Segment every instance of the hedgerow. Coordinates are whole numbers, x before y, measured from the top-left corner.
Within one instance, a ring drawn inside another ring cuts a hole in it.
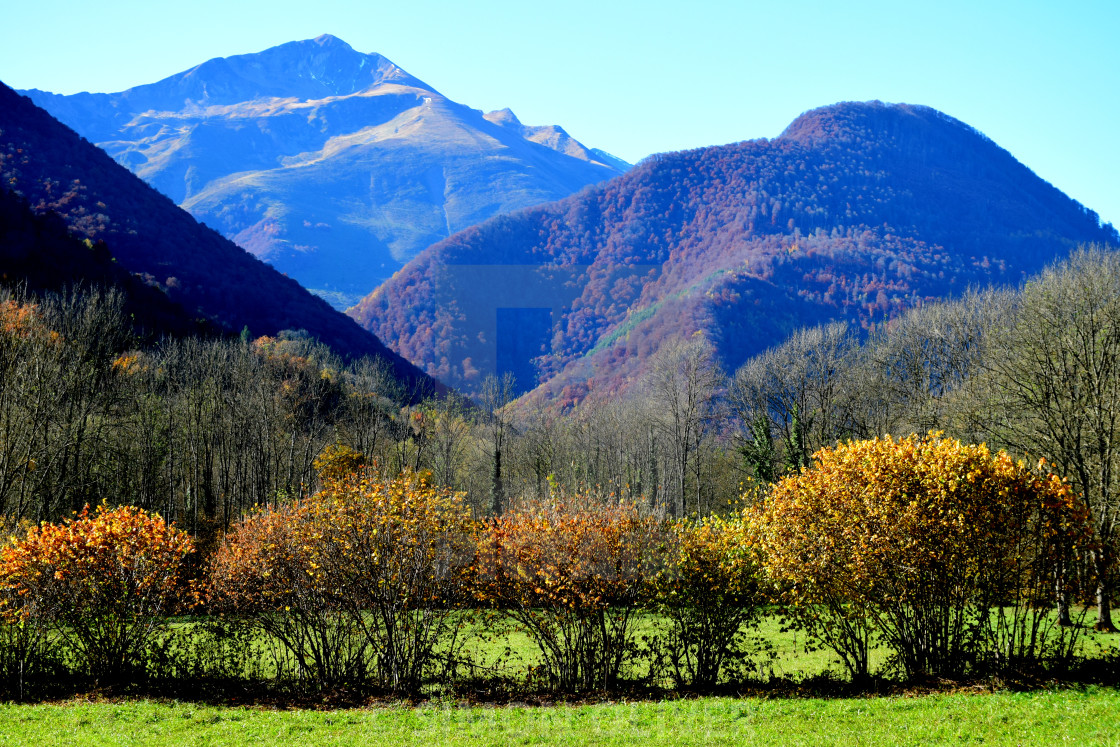
[[[446,646],[458,629],[452,613],[465,600],[464,571],[473,549],[469,516],[459,495],[433,486],[411,473],[390,480],[370,471],[327,480],[323,489],[312,497],[292,504],[265,509],[248,516],[228,533],[215,555],[210,570],[211,600],[215,609],[242,616],[251,625],[278,641],[297,663],[297,675],[321,686],[345,684],[370,685],[396,692],[416,693],[437,657],[453,655]]]
[[[379,692],[413,696],[453,686],[456,669],[481,646],[476,620],[499,620],[527,637],[539,656],[520,686],[572,693],[640,686],[708,690],[751,678],[762,652],[750,631],[776,603],[811,640],[834,651],[855,681],[871,676],[871,649],[882,646],[904,679],[1057,671],[1075,658],[1077,627],[1063,627],[1058,600],[1079,598],[1077,563],[1092,539],[1083,510],[1067,481],[999,453],[934,435],[848,442],[814,454],[812,466],[780,480],[749,508],[729,515],[667,521],[658,510],[598,494],[564,495],[516,504],[500,517],[474,518],[462,495],[433,485],[425,474],[380,475],[352,452],[324,457],[320,490],[309,496],[258,508],[230,526],[196,580],[187,580],[192,539],[154,515],[133,507],[87,509],[64,522],[21,528],[0,551],[1,674],[8,681],[59,672],[121,682],[143,676],[249,678],[309,691]],[[168,615],[196,608],[210,621],[171,626]],[[270,675],[260,664],[261,652],[272,652]]]
[[[187,558],[193,551],[193,541],[188,534],[166,524],[161,517],[127,505],[110,509],[104,504],[58,523],[43,522],[0,549],[0,614],[5,622],[24,631],[20,645],[29,657],[48,637],[75,655],[79,671],[95,677],[115,679],[134,674],[141,668],[144,651],[157,632],[166,626],[168,614],[190,606],[192,597],[185,575]]]

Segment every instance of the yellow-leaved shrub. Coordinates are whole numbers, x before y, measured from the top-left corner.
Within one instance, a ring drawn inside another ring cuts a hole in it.
[[[88,506],[79,514],[56,524],[47,522],[28,528],[25,534],[0,549],[0,612],[6,620],[67,644],[87,673],[99,677],[117,677],[134,672],[154,634],[166,625],[165,615],[191,602],[185,577],[187,557],[193,552],[193,540],[185,533],[165,523],[162,517],[128,505],[112,509],[102,504],[92,513]]]
[[[1075,546],[1088,538],[1084,515],[1067,481],[979,445],[967,445],[934,433],[925,437],[885,438],[850,442],[816,452],[812,467],[779,481],[753,516],[768,573],[785,589],[796,617],[839,655],[855,677],[868,675],[868,647],[873,634],[888,646],[906,676],[957,675],[975,666],[1028,664],[1068,649],[1069,636],[1057,627],[1053,611]]]
[[[245,518],[226,535],[210,566],[211,599],[217,609],[244,615],[246,620],[279,642],[297,662],[299,675],[320,685],[367,684],[398,692],[417,692],[439,657],[454,656],[457,627],[453,612],[465,598],[464,572],[473,554],[471,517],[459,494],[435,487],[411,473],[388,479],[371,470],[326,480],[321,491],[303,501],[259,511]]]

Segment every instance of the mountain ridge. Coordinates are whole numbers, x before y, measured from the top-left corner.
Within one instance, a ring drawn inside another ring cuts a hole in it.
[[[189,101],[201,107],[237,104],[263,98],[320,98],[349,95],[388,82],[434,91],[430,86],[409,74],[379,54],[359,53],[342,40],[327,33],[313,39],[288,42],[260,52],[212,58],[189,69],[154,82],[135,86],[116,93],[96,93],[84,92],[66,95],[31,88],[21,92],[50,112],[66,101],[82,107],[92,100],[108,103],[114,111],[113,122],[121,122],[138,113],[150,111],[178,111]],[[103,139],[111,133],[111,129],[98,130],[96,119],[94,124],[82,127],[97,139]],[[345,86],[339,73],[350,71],[349,81]],[[368,69],[372,77],[362,81],[361,72]],[[215,83],[219,84],[212,95],[209,87]]]
[[[471,391],[486,373],[513,372],[539,398],[564,404],[579,400],[591,389],[622,390],[641,379],[644,364],[668,336],[702,334],[714,344],[724,366],[730,370],[799,327],[840,319],[864,327],[887,321],[921,300],[952,295],[970,284],[1017,283],[1079,242],[1118,242],[1115,229],[1047,183],[974,128],[926,106],[847,102],[801,114],[779,137],[651,156],[620,177],[566,199],[490,220],[434,245],[350,311],[363,325],[391,340],[396,350],[447,383]]]

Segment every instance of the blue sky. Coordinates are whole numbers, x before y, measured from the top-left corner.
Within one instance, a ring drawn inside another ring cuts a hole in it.
[[[1120,43],[1120,3],[1112,0],[882,2],[857,0],[839,3],[774,0],[768,2],[584,0],[539,4],[501,0],[295,1],[204,0],[171,5],[154,0],[114,0],[110,3],[42,0],[7,3],[0,28],[0,80],[14,87],[62,92],[122,90],[185,70],[212,57],[253,52],[291,40],[332,33],[362,52],[379,52],[452,99],[485,111],[509,106],[527,124],[560,124],[579,140],[634,162],[649,154],[777,135],[800,112],[839,101],[876,99],[933,106],[979,129],[1048,181],[1120,227]]]

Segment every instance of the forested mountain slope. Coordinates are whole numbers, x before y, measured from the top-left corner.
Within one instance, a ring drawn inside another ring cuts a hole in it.
[[[106,250],[122,267],[184,308],[189,317],[209,321],[235,333],[247,326],[253,335],[271,335],[283,329],[303,329],[344,356],[383,355],[392,361],[396,374],[421,386],[434,387],[429,378],[381,344],[378,339],[280,273],[205,226],[24,97],[0,83],[0,177],[5,188],[25,199],[36,214],[58,213],[73,236],[106,243]],[[58,267],[59,274],[82,280],[70,267]],[[7,258],[4,271],[12,271],[15,259]]]
[[[380,55],[359,53],[334,36],[326,35],[250,54],[214,59],[164,80],[117,93],[58,95],[36,90],[27,92],[32,99],[210,226],[341,307],[359,299],[428,245],[496,214],[560,198],[621,173],[627,164],[586,148],[557,127],[524,127],[509,111],[486,115],[450,100]]]
[[[449,384],[471,391],[487,373],[513,371],[523,391],[541,384],[539,396],[564,403],[582,398],[590,387],[623,388],[643,374],[643,364],[668,336],[703,334],[714,343],[724,365],[730,370],[800,327],[841,318],[868,328],[925,299],[948,296],[974,284],[1016,284],[1080,242],[1117,242],[1117,232],[968,125],[927,107],[872,102],[839,104],[804,113],[778,137],[651,157],[623,176],[567,199],[488,221],[432,246],[350,312],[366,327],[390,342],[398,352]]]

